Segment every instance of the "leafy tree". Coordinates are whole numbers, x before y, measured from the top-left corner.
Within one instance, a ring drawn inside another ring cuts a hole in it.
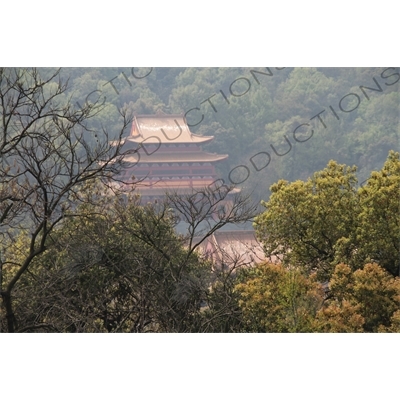
[[[287,269],[280,265],[264,263],[249,271],[244,271],[239,283],[234,287],[239,295],[239,305],[243,314],[244,330],[252,332],[312,332],[316,313],[321,306],[323,298],[323,288],[316,280],[316,275],[308,277],[298,269]]]
[[[287,268],[280,264],[276,265],[265,263],[247,271],[243,271],[235,288],[238,300],[242,323],[239,328],[248,332],[340,332],[344,333],[359,332],[399,332],[400,278],[392,276],[377,264],[367,264],[361,269],[354,271],[346,264],[340,264],[335,267],[332,277],[327,288],[316,281],[316,275],[308,275],[299,269]]]
[[[258,236],[263,242],[267,256],[280,256],[285,265],[296,265],[306,267],[310,270],[317,270],[320,278],[325,279],[330,276],[335,259],[335,245],[342,238],[349,238],[356,223],[355,209],[357,205],[355,168],[349,168],[331,161],[325,169],[306,181],[298,181],[291,183],[281,180],[270,188],[272,193],[269,202],[262,202],[266,210],[255,219],[255,226]]]
[[[388,271],[395,276],[400,274],[400,260],[399,256],[400,252],[400,158],[399,153],[391,151],[386,162],[380,171],[372,172],[365,186],[359,189],[360,203],[359,226],[357,232],[357,238],[360,245],[360,251],[364,256],[367,261],[374,261],[378,263]]]
[[[200,327],[200,332],[227,333],[241,332],[244,330],[243,321],[243,314],[239,306],[239,296],[237,291],[234,290],[237,283],[237,273],[243,266],[238,263],[234,263],[234,265],[230,265],[228,270],[214,269],[210,289],[207,294],[206,306],[202,313],[202,319]]]
[[[329,285],[330,293],[323,309],[318,312],[317,317],[320,331],[339,332],[359,332],[398,331],[398,316],[400,304],[400,278],[391,276],[388,272],[377,264],[367,264],[361,269],[354,271],[347,265],[339,263],[336,267]]]
[[[279,86],[276,97],[277,113],[277,119],[282,120],[295,115],[307,116],[311,117],[321,110],[321,106],[326,102],[326,98],[332,93],[335,86],[334,79],[326,77],[323,73],[314,68],[294,68],[291,72],[286,81]]]
[[[47,236],[46,249],[31,262],[28,274],[23,275],[15,285],[13,294],[15,321],[18,332],[45,331],[68,332],[190,332],[231,331],[233,323],[237,323],[237,313],[234,302],[228,299],[233,286],[229,276],[235,268],[241,267],[237,262],[227,271],[212,268],[206,254],[199,252],[201,244],[213,233],[230,223],[240,223],[252,217],[253,208],[247,204],[248,200],[238,197],[224,213],[219,210],[230,192],[224,188],[206,189],[185,195],[171,193],[162,201],[140,205],[140,198],[130,193],[104,192],[104,185],[89,185],[80,192],[81,203],[78,207],[67,212],[61,225]],[[25,236],[19,236],[19,241],[5,254],[8,265],[18,265],[23,257],[27,241]],[[178,216],[186,228],[186,234],[176,234],[175,229]],[[7,268],[7,281],[12,273],[11,268]]]
[[[296,181],[292,183],[282,180],[271,186],[272,194],[269,201],[263,203],[266,210],[255,219],[255,226],[258,236],[264,244],[266,255],[280,257],[285,265],[301,266],[309,271],[317,271],[320,280],[328,280],[337,264],[342,262],[351,266],[353,270],[363,268],[365,263],[374,262],[378,263],[393,275],[399,275],[399,251],[400,235],[399,206],[400,162],[398,153],[390,152],[388,159],[381,171],[373,173],[365,186],[357,189],[356,169],[330,161],[325,169],[316,173],[306,181]]]
[[[108,197],[104,196],[101,207],[86,203],[79,208],[79,217],[67,219],[59,230],[55,231],[48,240],[48,250],[36,258],[30,270],[31,274],[20,281],[15,290],[15,313],[18,318],[19,331],[44,330],[62,332],[182,332],[196,330],[196,320],[209,283],[210,266],[200,261],[195,254],[189,255],[173,228],[172,215],[166,215],[164,209],[158,210],[149,204],[142,208],[134,198]]]
[[[348,300],[344,300],[340,304],[336,301],[331,301],[324,307],[319,310],[316,316],[314,332],[331,333],[359,333],[364,332],[363,326],[365,321],[360,312],[360,306],[351,304]]]

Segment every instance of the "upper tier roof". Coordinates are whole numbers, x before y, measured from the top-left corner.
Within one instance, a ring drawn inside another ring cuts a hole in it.
[[[211,136],[202,136],[196,135],[191,132],[183,115],[139,115],[134,118],[132,125],[131,133],[128,139],[129,142],[142,143],[144,140],[146,144],[156,143],[155,144],[171,142],[175,144],[192,143],[205,143],[210,141],[215,137]]]
[[[144,152],[140,152],[140,159],[137,154],[129,155],[124,158],[125,162],[136,164],[140,161],[140,163],[188,163],[215,162],[223,160],[229,157],[226,155],[221,155],[200,151],[194,152],[170,153],[166,153],[160,151],[154,152],[154,154],[148,155]]]

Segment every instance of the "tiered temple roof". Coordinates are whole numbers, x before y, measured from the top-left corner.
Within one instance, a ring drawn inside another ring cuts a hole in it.
[[[235,266],[252,266],[266,260],[262,244],[257,239],[253,230],[233,230],[225,231],[221,230],[215,232],[200,244],[200,251],[212,262],[214,266],[231,268]],[[274,256],[268,259],[269,262],[276,263],[280,260]]]
[[[124,141],[123,150],[132,150],[132,152],[124,157],[124,169],[119,178],[128,183],[140,182],[137,188],[143,197],[162,196],[168,190],[184,192],[197,188],[199,189],[208,186],[218,179],[215,169],[214,163],[226,159],[229,155],[220,155],[203,151],[200,146],[213,140],[214,136],[201,136],[192,133],[183,115],[155,115],[139,115],[134,118],[130,134]]]
[[[210,141],[215,138],[212,136],[201,136],[193,134],[190,130],[183,115],[144,115],[136,116],[133,122],[130,136],[128,139],[129,142],[137,143],[141,143],[145,140],[147,144],[153,143],[168,143],[170,142],[176,144],[202,144]]]

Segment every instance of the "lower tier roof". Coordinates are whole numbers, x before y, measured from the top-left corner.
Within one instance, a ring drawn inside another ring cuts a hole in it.
[[[148,155],[142,150],[139,155],[137,154],[128,155],[124,157],[124,162],[139,165],[139,163],[178,163],[176,162],[185,163],[215,162],[229,158],[226,154],[221,155],[200,151],[194,152],[170,153],[156,152],[152,154]]]

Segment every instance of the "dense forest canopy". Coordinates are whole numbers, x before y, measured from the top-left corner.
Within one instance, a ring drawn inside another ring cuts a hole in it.
[[[136,68],[64,68],[61,75],[70,80],[70,91],[77,106],[83,106],[87,102],[99,102],[105,106],[96,121],[111,131],[118,130],[119,109],[126,107],[134,114],[150,114],[159,111],[185,114],[191,130],[195,133],[215,136],[215,140],[209,144],[206,150],[229,155],[229,159],[219,166],[219,172],[226,181],[248,189],[259,200],[268,198],[270,185],[278,179],[296,180],[305,178],[324,167],[330,159],[358,167],[360,182],[367,178],[370,172],[382,166],[390,149],[399,149],[399,84],[400,76],[398,68],[293,68],[271,67],[233,68]]]

